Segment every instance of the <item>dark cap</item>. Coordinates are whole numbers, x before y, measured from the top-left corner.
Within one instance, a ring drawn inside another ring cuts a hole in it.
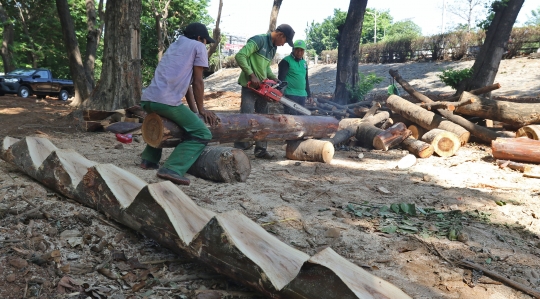
[[[194,39],[198,39],[196,38],[200,36],[202,38],[206,39],[207,43],[215,43],[215,40],[210,37],[207,29],[206,26],[200,23],[190,23],[184,30],[184,35],[189,38]]]
[[[287,42],[291,48],[292,46],[293,48],[293,40],[295,33],[295,32],[290,25],[286,24],[282,24],[278,26],[275,31],[282,32],[286,36]]]

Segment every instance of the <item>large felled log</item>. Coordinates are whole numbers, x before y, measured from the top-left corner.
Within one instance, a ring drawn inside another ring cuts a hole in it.
[[[44,180],[47,186],[99,211],[108,215],[113,219],[154,239],[163,246],[181,254],[188,254],[238,282],[252,287],[270,298],[336,299],[349,298],[411,298],[394,286],[368,273],[328,249],[312,257],[285,244],[242,214],[235,211],[218,214],[200,208],[176,186],[168,181],[150,185],[129,172],[109,164],[97,164],[71,151],[59,150],[51,143],[39,138],[27,137],[19,141],[4,140],[2,150],[20,170],[32,175],[37,180]],[[45,174],[46,170],[55,174]]]
[[[299,140],[287,141],[286,150],[286,158],[293,160],[319,162],[330,163],[333,158],[334,154],[334,147],[332,143],[328,141],[317,140],[313,139],[309,139],[307,140]]]
[[[189,168],[188,173],[201,178],[219,182],[224,182],[228,183],[235,182],[245,182],[247,179],[251,171],[251,165],[249,159],[243,150],[227,147],[210,146],[212,147],[206,147],[193,165]]]
[[[475,116],[483,118],[502,122],[516,126],[524,126],[532,124],[540,123],[540,104],[526,103],[517,103],[504,101],[492,100],[481,98],[471,93],[464,91],[461,96],[461,101],[465,101],[469,99],[474,99],[475,101],[469,104],[461,106],[456,108],[455,113],[471,116]]]
[[[492,142],[492,154],[495,159],[507,160],[524,162],[535,163],[540,163],[540,141],[522,137],[520,138],[498,138]]]
[[[519,129],[516,133],[515,138],[521,137],[525,137],[536,140],[539,140],[540,134],[540,125],[529,125]]]
[[[386,151],[398,145],[405,139],[411,135],[411,133],[403,123],[397,123],[380,133],[376,135],[373,141],[373,148]]]
[[[447,119],[457,124],[468,131],[475,136],[485,142],[490,142],[500,136],[496,133],[484,127],[477,125],[458,115],[454,114],[450,111],[442,109],[437,109],[438,112]],[[411,87],[399,74],[397,70],[390,70],[391,76],[395,78],[400,84],[409,94],[417,99],[422,102],[427,103],[432,103],[433,101],[426,96],[418,92]],[[454,132],[453,130],[446,128],[440,128],[452,132],[458,135],[463,144],[467,142],[468,138],[465,141],[463,138],[464,136],[458,132]]]
[[[348,119],[342,119],[339,123],[339,129],[334,136],[330,140],[334,145],[342,143],[346,141],[350,138],[356,134],[357,129],[359,125],[363,123],[367,123],[375,125],[388,119],[390,115],[385,110],[374,115],[361,119],[354,118]]]
[[[425,133],[422,137],[423,141],[432,145],[435,153],[442,157],[449,157],[454,155],[460,147],[461,143],[458,137],[454,133],[438,129],[434,129]]]
[[[428,111],[396,95],[391,95],[387,100],[387,106],[391,108],[394,112],[398,113],[407,119],[415,123],[428,130],[436,129],[437,128],[455,133],[459,138],[462,144],[466,143],[470,137],[470,133],[462,127],[450,121],[446,120],[440,116],[430,111]]]
[[[420,140],[418,140],[410,136],[401,143],[402,148],[403,148],[407,150],[414,155],[419,158],[426,158],[430,157],[433,153],[434,149],[432,145]]]
[[[218,113],[219,123],[216,127],[209,127],[213,137],[212,141],[224,143],[237,141],[294,140],[309,138],[325,138],[336,132],[339,124],[338,120],[332,117],[314,116],[283,115],[277,114],[272,115],[264,114],[222,114]],[[185,136],[183,130],[173,122],[154,113],[145,117],[142,128],[142,134],[146,143],[155,148],[173,147],[180,143]]]
[[[355,136],[358,141],[359,145],[366,148],[373,148],[373,141],[376,136],[381,133],[385,131],[379,128],[378,128],[371,124],[367,123],[362,123],[357,127],[357,131]]]

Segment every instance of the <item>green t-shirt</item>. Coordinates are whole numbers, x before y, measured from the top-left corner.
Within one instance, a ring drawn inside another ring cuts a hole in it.
[[[303,96],[307,96],[306,86],[307,64],[305,60],[303,59],[296,60],[292,54],[283,59],[288,63],[289,67],[285,80],[288,84],[285,93],[286,95]]]
[[[243,48],[236,54],[235,58],[239,66],[242,70],[238,82],[241,86],[246,87],[252,73],[256,75],[259,80],[263,80],[267,78],[274,80],[278,78],[271,72],[270,65],[276,53],[277,47],[273,45],[270,32],[269,34],[258,35],[251,37]]]

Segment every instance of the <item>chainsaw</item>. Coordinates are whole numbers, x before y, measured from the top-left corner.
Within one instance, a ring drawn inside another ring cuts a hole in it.
[[[283,96],[282,90],[287,86],[287,82],[282,81],[279,83],[275,81],[268,79],[263,80],[258,89],[252,88],[250,85],[249,81],[247,87],[263,97],[266,100],[270,102],[278,102],[291,108],[303,114],[307,115],[311,115],[311,111],[297,103]]]

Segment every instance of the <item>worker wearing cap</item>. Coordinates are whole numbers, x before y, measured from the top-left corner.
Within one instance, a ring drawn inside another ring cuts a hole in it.
[[[278,79],[282,81],[286,81],[288,84],[284,94],[287,98],[305,107],[306,99],[311,102],[311,95],[308,78],[308,67],[306,61],[303,59],[306,47],[306,43],[302,40],[298,40],[294,42],[293,51],[290,55],[286,56],[278,65],[279,69],[278,74]],[[293,109],[286,106],[284,106],[284,113],[286,114],[299,115],[300,113]]]
[[[265,79],[277,80],[277,78],[272,72],[270,68],[271,63],[274,57],[278,46],[282,46],[286,43],[293,47],[294,30],[288,24],[281,24],[272,33],[258,35],[251,37],[243,48],[236,54],[235,58],[242,71],[237,82],[242,86],[241,93],[241,113],[268,113],[268,102],[263,98],[248,88],[247,87],[248,83],[255,89],[259,88],[260,83]],[[267,142],[263,141],[256,141],[254,153],[257,158],[271,159],[274,157],[267,150]],[[248,142],[235,142],[235,148],[248,149],[253,145]]]
[[[156,113],[173,121],[186,132],[187,138],[177,146],[160,169],[159,164],[163,150],[147,145],[143,152],[140,167],[144,169],[158,169],[157,176],[171,181],[176,184],[189,185],[191,180],[183,176],[196,160],[212,137],[211,133],[204,123],[196,114],[197,113],[210,125],[217,123],[217,117],[213,112],[205,110],[203,104],[204,87],[203,74],[203,69],[208,67],[208,58],[206,44],[216,42],[209,36],[207,27],[200,23],[191,23],[184,29],[184,36],[180,36],[166,51],[158,65],[151,83],[142,93],[141,107],[148,113]],[[189,108],[181,102],[185,95]]]

